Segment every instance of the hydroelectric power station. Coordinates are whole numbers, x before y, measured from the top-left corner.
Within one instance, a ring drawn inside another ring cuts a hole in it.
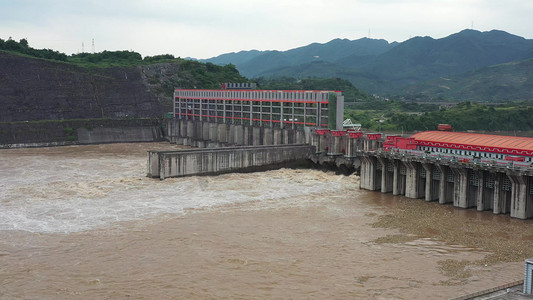
[[[174,95],[174,118],[168,120],[166,134],[172,143],[192,146],[198,148],[180,151],[149,151],[147,176],[161,178],[255,170],[270,166],[281,166],[305,160],[318,164],[360,173],[360,188],[433,201],[443,204],[449,203],[462,208],[475,208],[480,211],[490,210],[497,214],[508,214],[514,218],[524,219],[533,218],[533,138],[453,132],[446,126],[440,126],[438,131],[430,131],[417,133],[410,137],[363,132],[343,127],[344,99],[341,91],[256,90],[248,84],[225,84],[225,90],[192,90],[176,89]]]

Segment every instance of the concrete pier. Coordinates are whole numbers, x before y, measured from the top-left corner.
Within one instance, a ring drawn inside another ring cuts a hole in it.
[[[167,139],[172,143],[203,148],[210,148],[234,146],[247,146],[278,145],[304,144],[311,140],[312,133],[309,129],[301,128],[274,128],[236,124],[216,123],[196,120],[174,119],[169,119],[166,123],[167,132],[166,133]],[[324,148],[328,147],[327,142],[323,142]]]
[[[508,214],[512,217],[523,219],[533,218],[533,168],[513,168],[509,165],[482,164],[471,161],[461,161],[452,157],[448,158],[394,151],[383,151],[383,138],[381,134],[365,134],[359,132],[323,129],[305,127],[301,128],[288,127],[284,128],[255,126],[236,124],[213,123],[179,119],[168,120],[167,133],[171,142],[200,147],[233,147],[208,151],[202,149],[182,151],[178,153],[150,153],[149,176],[163,178],[169,177],[227,172],[260,166],[282,163],[296,159],[309,159],[316,164],[346,172],[354,171],[360,174],[360,188],[430,201],[437,201],[441,204],[450,204],[463,208],[475,208],[479,211],[491,210],[496,214]]]
[[[456,207],[465,208],[475,207],[478,211],[491,210],[496,214],[508,214],[512,217],[522,219],[533,218],[533,170],[513,170],[506,167],[496,166],[483,166],[472,164],[467,164],[451,160],[432,159],[421,156],[409,155],[379,151],[363,152],[360,174],[360,188],[387,193],[391,192],[395,195],[403,195],[409,198],[422,198],[428,201],[437,201],[442,204],[451,203]]]
[[[314,146],[304,145],[253,146],[231,147],[208,149],[193,149],[174,151],[149,151],[148,156],[148,163],[147,176],[149,177],[163,179],[171,177],[218,174],[238,171],[240,172],[279,167],[290,164],[310,162],[310,158],[315,152]]]

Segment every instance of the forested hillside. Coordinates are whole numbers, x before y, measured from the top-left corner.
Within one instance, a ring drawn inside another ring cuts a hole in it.
[[[393,131],[397,132],[412,131],[437,130],[437,124],[451,124],[455,130],[462,131],[472,130],[483,131],[533,131],[533,102],[522,102],[500,105],[486,105],[468,102],[459,103],[455,106],[447,108],[434,104],[419,104],[410,102],[394,101],[381,101],[370,103],[360,103],[345,110],[345,117],[350,118],[356,123],[360,123],[366,128],[378,131]]]
[[[447,77],[442,77],[406,87],[402,92],[407,98],[415,100],[448,100],[453,99],[483,102],[502,102],[520,100],[533,100],[533,59],[519,61],[486,67],[474,71]]]
[[[350,81],[353,85],[369,94],[377,94],[388,97],[395,95],[402,95],[411,99],[418,99],[421,94],[425,100],[494,101],[531,100],[531,72],[527,73],[525,81],[523,70],[528,67],[519,62],[533,58],[533,40],[527,39],[498,30],[483,32],[472,30],[464,30],[443,38],[415,37],[401,43],[389,43],[383,40],[361,39],[352,41],[336,39],[324,44],[314,44],[286,51],[242,52],[223,55],[207,60],[216,63],[234,63],[240,71],[249,76],[269,78],[290,77],[301,79],[313,77],[342,78]],[[484,72],[492,72],[483,69],[505,63],[505,77],[491,76]],[[443,82],[438,90],[434,84],[451,78],[456,82],[449,86]],[[415,92],[420,87],[424,87],[422,93]],[[479,95],[478,91],[491,91]],[[449,87],[451,92],[444,91]],[[486,98],[487,93],[492,97]]]

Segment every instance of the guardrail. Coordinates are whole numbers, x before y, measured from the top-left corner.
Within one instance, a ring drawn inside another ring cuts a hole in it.
[[[499,159],[475,158],[471,156],[430,153],[418,150],[401,150],[385,151],[380,149],[371,152],[397,154],[407,158],[420,158],[441,161],[446,161],[452,163],[461,163],[467,166],[492,167],[497,167],[510,169],[520,171],[529,171],[533,170],[533,164],[525,162],[508,161]]]
[[[483,295],[484,295],[498,291],[523,284],[525,280],[520,280],[513,282],[488,289],[469,294],[454,298],[450,298],[449,300],[464,300],[469,299]]]

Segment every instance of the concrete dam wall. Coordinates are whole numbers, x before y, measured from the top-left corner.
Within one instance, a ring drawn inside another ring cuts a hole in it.
[[[130,127],[108,128],[101,127],[90,130],[86,128],[81,128],[77,129],[78,142],[81,144],[115,143],[128,142],[151,142],[163,139],[162,138],[162,132],[158,127],[154,126],[148,127]]]
[[[307,145],[282,145],[274,146],[258,146],[232,147],[208,149],[196,149],[173,151],[149,151],[148,156],[148,166],[147,173],[148,177],[164,179],[170,177],[218,174],[238,171],[239,172],[253,171],[285,166],[291,164],[302,162],[307,162],[315,152],[315,147]]]
[[[161,119],[81,119],[79,120],[51,120],[20,122],[12,122],[0,123],[0,148],[36,147],[81,144],[110,143],[119,142],[150,142],[163,140],[164,131],[162,131]]]

